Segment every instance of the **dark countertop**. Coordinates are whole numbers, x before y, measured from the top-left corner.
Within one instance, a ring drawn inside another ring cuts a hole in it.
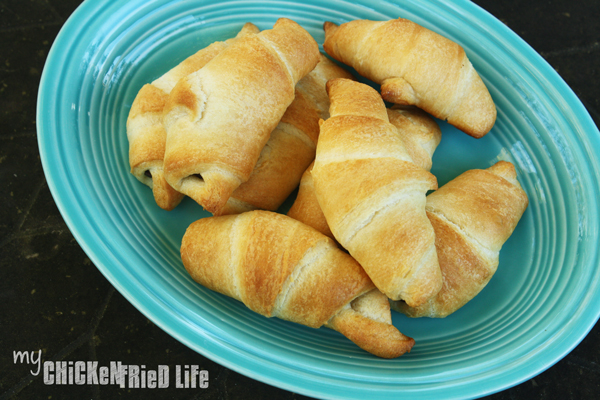
[[[0,130],[0,266],[0,398],[35,399],[89,398],[98,399],[128,398],[237,399],[299,399],[305,397],[255,381],[212,362],[181,344],[152,323],[117,292],[91,262],[70,233],[55,205],[44,177],[37,147],[35,113],[38,84],[45,59],[56,35],[67,18],[80,2],[75,0],[1,0],[0,5]],[[523,38],[551,64],[578,95],[596,123],[600,123],[600,3],[594,0],[499,1],[493,0],[474,1],[494,15]],[[110,385],[45,386],[40,375],[35,379],[27,365],[13,363],[13,351],[40,350],[44,360],[97,360],[101,366],[112,360],[135,364],[197,365],[210,372],[209,387],[203,390],[169,388],[159,392],[143,390],[133,392]],[[489,399],[600,399],[600,327],[597,323],[586,338],[567,356],[542,374],[515,387],[493,395]]]

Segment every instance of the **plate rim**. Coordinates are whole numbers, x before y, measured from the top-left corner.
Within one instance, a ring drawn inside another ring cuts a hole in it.
[[[76,25],[80,19],[95,6],[114,3],[110,0],[86,0],[78,7],[61,28],[49,52],[40,81],[36,111],[36,122],[39,150],[44,173],[54,200],[66,224],[76,240],[93,263],[114,287],[138,310],[171,336],[180,342],[218,363],[249,377],[280,388],[314,397],[326,395],[330,398],[339,398],[329,393],[325,393],[294,385],[253,371],[248,367],[244,368],[217,353],[190,343],[188,339],[169,322],[172,318],[163,312],[161,316],[157,315],[156,308],[165,309],[166,305],[153,298],[150,293],[144,295],[156,302],[150,307],[135,296],[118,280],[116,275],[106,265],[106,255],[99,254],[89,244],[88,234],[83,231],[69,212],[67,202],[58,187],[58,182],[55,178],[51,160],[45,144],[45,129],[47,122],[41,118],[44,102],[48,95],[47,90],[51,63],[57,56],[58,48],[68,35],[67,31]],[[595,129],[596,138],[600,134],[597,127],[580,100],[553,68],[532,48],[511,30],[492,15],[474,3],[466,2],[454,2],[451,6],[467,8],[473,13],[486,17],[488,23],[494,23],[493,30],[501,29],[503,34],[510,34],[510,39],[533,55],[537,68],[542,68],[548,82],[561,85],[560,90],[562,96],[568,95],[572,109],[578,109],[577,120],[584,119],[587,126]],[[535,376],[549,368],[564,357],[584,339],[600,318],[600,307],[581,330],[580,328],[577,338],[558,355],[518,381],[513,381],[484,392],[471,393],[471,395],[485,395],[507,389]],[[218,337],[212,337],[213,341],[219,341]],[[447,4],[445,0],[436,3]]]

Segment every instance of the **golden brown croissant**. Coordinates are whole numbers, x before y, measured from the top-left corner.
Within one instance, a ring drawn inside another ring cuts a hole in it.
[[[329,112],[329,99],[325,87],[327,80],[339,77],[353,78],[351,74],[321,54],[319,63],[312,71],[298,82],[295,89],[295,98],[270,136],[248,181],[239,186],[234,192],[223,209],[219,210],[219,215],[238,213],[255,209],[262,209],[274,211],[283,203],[298,185],[303,172],[314,159],[319,131],[319,120],[328,118]]]
[[[270,134],[277,125],[294,98],[296,83],[313,69],[319,60],[319,46],[306,30],[293,21],[281,17],[271,29],[239,38],[215,57],[201,69],[180,80],[171,92],[165,107],[163,120],[167,135],[164,165],[166,181],[177,190],[189,196],[210,212],[216,213],[224,206],[235,189],[248,179]]]
[[[288,216],[302,222],[307,225],[312,227],[323,234],[335,240],[335,238],[324,216],[315,193],[314,180],[311,171],[315,162],[312,162],[302,175],[296,198],[287,213]]]
[[[432,158],[434,153],[441,141],[441,132],[440,128],[433,118],[421,110],[415,107],[394,106],[387,110],[390,123],[394,125],[403,142],[410,157],[416,165],[428,171],[432,169]]]
[[[425,212],[426,191],[437,188],[437,180],[433,175],[413,163],[395,126],[389,123],[387,110],[379,94],[368,85],[344,79],[336,79],[328,82],[327,86],[331,103],[329,120],[322,122],[315,161],[312,171],[317,198],[329,226],[338,242],[361,264],[380,291],[395,300],[403,299],[409,304],[415,306],[423,303],[439,291],[443,282],[436,254],[434,232]]]
[[[185,267],[195,281],[210,289],[239,300],[252,310],[267,317],[276,317],[315,328],[325,325],[342,333],[362,348],[380,357],[393,358],[411,350],[414,340],[401,334],[391,323],[391,314],[387,298],[376,289],[359,264],[351,257],[337,247],[333,241],[315,230],[287,216],[268,211],[257,210],[235,215],[215,216],[198,220],[189,226],[182,240],[181,255]]]
[[[501,161],[486,170],[470,170],[459,176],[428,196],[427,203],[427,213],[436,233],[436,244],[439,261],[444,279],[444,286],[438,294],[427,302],[417,307],[410,307],[401,301],[392,303],[393,308],[411,317],[444,317],[458,310],[479,293],[487,284],[497,269],[500,249],[513,232],[528,205],[528,198],[517,180],[514,166],[510,162]]]
[[[201,68],[232,42],[235,38],[222,42],[215,42],[192,55],[151,83],[143,86],[138,93],[132,105],[127,122],[127,134],[130,146],[129,151],[129,157],[131,172],[138,180],[151,188],[156,202],[160,207],[166,210],[171,210],[177,206],[184,196],[172,188],[164,178],[163,163],[165,150],[166,136],[162,121],[163,111],[168,96],[178,80]],[[251,23],[246,23],[236,38],[244,36],[251,33],[258,33],[259,29]]]
[[[432,168],[432,156],[441,140],[441,130],[435,121],[427,114],[421,110],[413,107],[401,107],[395,106],[387,110],[389,121],[398,128],[398,132],[409,155],[415,164],[428,171]],[[296,198],[287,215],[304,223],[314,228],[335,240],[316,198],[311,170],[314,163],[314,161],[302,175]]]
[[[330,22],[324,23],[325,35],[324,49],[331,56],[337,60],[353,67],[361,75],[381,85],[382,96],[386,101],[406,105],[416,105],[438,118],[445,120],[473,137],[479,138],[485,135],[492,127],[496,118],[496,108],[487,88],[473,67],[461,46],[450,40],[409,20],[401,18],[384,22],[364,20],[351,21],[338,26]]]

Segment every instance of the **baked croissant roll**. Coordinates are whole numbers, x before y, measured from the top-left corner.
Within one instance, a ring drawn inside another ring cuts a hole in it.
[[[387,110],[388,117],[391,124],[395,126],[399,135],[401,138],[410,157],[416,165],[428,171],[432,169],[432,158],[434,153],[441,141],[441,129],[434,119],[426,113],[415,107],[406,107],[395,105]]]
[[[304,172],[301,178],[296,198],[287,213],[288,216],[312,227],[323,234],[335,240],[335,238],[327,222],[317,199],[314,184],[314,180],[311,171],[314,165],[314,160]]]
[[[295,98],[270,136],[269,140],[261,152],[259,159],[249,179],[235,190],[223,209],[219,210],[219,215],[230,214],[259,209],[275,211],[298,186],[303,172],[314,159],[319,131],[319,120],[328,118],[329,112],[329,99],[325,87],[327,80],[339,77],[353,79],[351,74],[321,54],[319,63],[312,71],[298,82],[295,89]]]
[[[446,121],[475,138],[483,137],[494,125],[496,117],[496,108],[487,88],[473,67],[461,46],[450,40],[409,20],[400,18],[383,22],[364,20],[351,21],[338,26],[330,21],[324,24],[325,36],[324,49],[331,56],[337,60],[353,67],[361,75],[381,85],[381,93],[384,100],[403,105],[415,105],[436,117]]]
[[[312,171],[317,199],[329,226],[336,239],[364,268],[379,290],[392,299],[405,301],[412,306],[420,305],[438,292],[443,284],[436,253],[434,232],[425,212],[426,191],[438,188],[436,178],[412,161],[395,126],[389,122],[387,110],[379,94],[368,85],[344,79],[336,79],[328,82],[327,87],[331,102],[329,119],[322,123],[315,161]]]
[[[415,164],[428,171],[432,168],[432,157],[441,140],[441,131],[437,123],[427,114],[421,110],[413,107],[401,107],[395,106],[387,110],[389,120],[397,129],[398,133],[402,140],[409,155]],[[303,173],[296,198],[287,215],[304,223],[314,228],[335,240],[316,197],[311,170],[314,162]]]
[[[426,210],[435,231],[438,257],[445,284],[437,295],[422,305],[415,307],[411,307],[400,301],[391,303],[393,308],[411,317],[444,317],[456,311],[477,295],[487,284],[496,271],[499,263],[499,253],[502,246],[513,232],[528,205],[528,197],[517,180],[515,169],[510,162],[501,161],[486,170],[470,170],[459,176],[428,196]]]
[[[164,167],[166,180],[174,188],[192,198],[211,213],[217,213],[226,203],[235,189],[248,179],[269,137],[294,99],[296,83],[313,69],[319,61],[318,45],[308,32],[292,20],[280,18],[272,29],[239,38],[199,70],[180,80],[172,91],[165,106],[163,121],[167,134]]]
[[[236,38],[221,42],[215,42],[192,55],[151,83],[143,86],[138,93],[132,104],[127,122],[127,134],[129,142],[129,157],[131,172],[138,180],[151,188],[157,205],[166,210],[171,210],[179,204],[184,195],[173,189],[164,178],[163,163],[166,139],[166,132],[163,126],[163,110],[168,96],[178,80],[201,68],[232,42]],[[253,33],[258,33],[259,29],[251,23],[246,23],[236,37],[237,38]]]
[[[365,350],[381,357],[390,358],[399,356],[410,350],[414,344],[414,340],[402,334],[392,325],[389,304],[386,297],[378,291],[359,264],[351,257],[337,247],[333,241],[315,230],[287,216],[268,211],[258,210],[235,215],[215,216],[198,220],[189,226],[182,240],[181,253],[184,266],[194,280],[204,286],[243,302],[250,309],[267,317],[276,317],[315,328],[325,326],[337,330]]]

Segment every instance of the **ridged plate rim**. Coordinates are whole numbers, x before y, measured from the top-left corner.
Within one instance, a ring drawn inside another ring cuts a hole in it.
[[[111,243],[94,243],[96,232],[105,229],[102,224],[92,225],[80,208],[85,201],[83,187],[67,188],[63,186],[66,174],[55,166],[56,157],[60,155],[62,143],[54,135],[60,134],[56,128],[62,124],[61,116],[48,115],[53,96],[52,78],[63,68],[64,53],[76,38],[72,34],[104,10],[116,6],[116,1],[87,0],[75,12],[64,25],[50,51],[40,84],[37,121],[40,153],[48,184],[59,209],[73,235],[93,262],[114,286],[138,309],[168,333],[186,345],[223,365],[256,379],[289,390],[315,397],[341,398],[362,397],[378,393],[380,398],[396,396],[401,393],[423,398],[442,393],[449,397],[476,397],[495,392],[519,383],[536,375],[562,358],[578,344],[594,325],[600,315],[600,305],[598,290],[576,300],[587,306],[579,306],[579,311],[565,328],[556,332],[552,340],[540,344],[514,365],[510,365],[501,370],[483,370],[476,379],[465,378],[444,382],[444,374],[431,379],[429,388],[419,388],[419,378],[414,378],[414,387],[395,385],[394,377],[382,378],[390,384],[385,386],[373,382],[366,382],[357,377],[355,381],[326,378],[327,371],[301,371],[291,368],[283,368],[276,358],[267,360],[258,353],[241,353],[231,340],[233,333],[224,331],[221,335],[198,328],[181,309],[174,307],[157,292],[129,284],[127,279],[143,279],[132,274],[132,270],[116,270],[114,266],[127,262]],[[458,15],[471,22],[494,32],[498,46],[515,51],[511,55],[533,79],[532,88],[547,90],[546,97],[567,103],[564,117],[579,133],[586,132],[588,138],[582,151],[589,157],[592,151],[600,149],[600,134],[582,104],[555,71],[530,47],[498,20],[470,2],[424,1],[422,8],[431,7]],[[283,8],[297,6],[294,2],[264,2],[269,5]],[[592,177],[598,177],[600,169],[597,162],[588,166]],[[135,12],[143,12],[136,9],[135,2],[128,2],[119,7]],[[592,289],[600,287],[597,274],[595,280],[587,284]],[[371,2],[378,5],[393,7],[398,6],[393,2]],[[155,3],[143,1],[144,7],[153,8]],[[192,342],[199,337],[204,339],[203,345]],[[598,192],[598,182],[588,190]],[[177,2],[156,2],[157,4],[172,5]],[[351,7],[366,7],[367,1]],[[336,6],[345,2],[338,1],[329,3]],[[569,136],[569,140],[584,140]]]

